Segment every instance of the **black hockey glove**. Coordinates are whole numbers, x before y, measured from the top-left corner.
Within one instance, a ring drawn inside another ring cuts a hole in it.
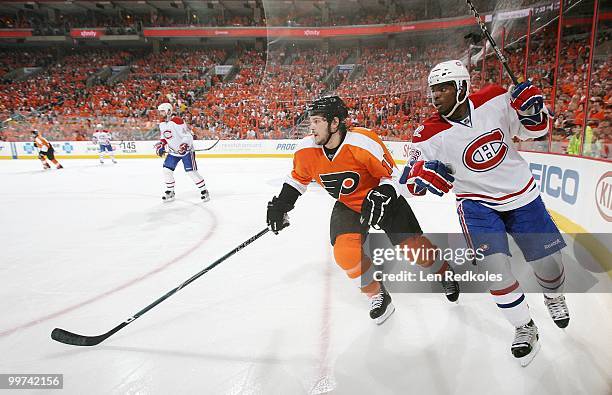
[[[267,205],[267,217],[266,219],[268,228],[276,234],[283,229],[290,225],[287,213],[293,209],[298,197],[302,194],[293,187],[285,183],[278,197],[275,196]]]
[[[360,220],[362,224],[366,223],[370,226],[376,229],[380,229],[381,225],[388,219],[391,207],[393,202],[397,197],[395,189],[390,184],[382,184],[370,190],[364,199],[362,205]]]
[[[267,208],[267,222],[268,228],[276,234],[281,230],[289,226],[288,213],[294,207],[282,201],[277,197],[273,197],[273,199],[268,203]]]

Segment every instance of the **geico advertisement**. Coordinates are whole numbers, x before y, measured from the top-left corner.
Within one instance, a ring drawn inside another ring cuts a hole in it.
[[[583,227],[590,232],[610,233],[612,229],[612,162],[608,162],[567,156],[530,153],[521,153],[528,163],[535,180],[547,205]]]
[[[539,186],[540,192],[556,199],[560,199],[564,202],[571,205],[575,205],[579,196],[580,174],[576,170],[569,168],[535,162],[530,162],[529,167],[535,180]]]

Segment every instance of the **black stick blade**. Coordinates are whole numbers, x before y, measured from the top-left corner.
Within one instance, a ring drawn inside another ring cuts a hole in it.
[[[51,334],[51,338],[56,341],[66,344],[78,346],[92,346],[96,345],[100,343],[108,337],[107,335],[91,336],[86,336],[73,333],[59,328],[55,328]]]

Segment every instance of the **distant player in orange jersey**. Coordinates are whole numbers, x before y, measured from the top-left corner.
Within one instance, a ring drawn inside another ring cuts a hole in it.
[[[355,127],[348,130],[344,122],[348,115],[348,110],[341,98],[336,95],[315,100],[309,107],[310,135],[301,140],[294,155],[293,170],[284,183],[281,192],[268,203],[267,222],[270,230],[277,233],[289,225],[287,212],[293,209],[295,202],[305,192],[312,179],[321,185],[336,201],[331,215],[330,236],[336,262],[370,299],[370,316],[377,324],[381,324],[395,311],[390,296],[381,282],[374,280],[374,267],[363,251],[363,245],[370,227],[384,230],[394,245],[405,245],[411,248],[430,248],[434,247],[422,233],[419,223],[407,202],[399,193],[399,171],[387,148],[376,134],[368,129]],[[444,274],[453,270],[446,261],[420,259],[416,263],[432,272]],[[459,295],[459,287],[455,281],[443,281],[444,292],[450,301],[456,301]],[[408,239],[405,234],[413,234]]]
[[[62,169],[63,167],[55,158],[54,153],[54,149],[47,139],[40,135],[39,131],[35,129],[31,132],[34,138],[34,145],[38,148],[39,152],[38,156],[42,163],[43,167],[45,170],[50,168],[50,166],[46,160],[47,158],[55,165],[57,169]]]

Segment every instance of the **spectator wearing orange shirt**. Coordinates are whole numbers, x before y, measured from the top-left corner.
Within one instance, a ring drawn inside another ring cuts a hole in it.
[[[602,106],[603,101],[602,98],[595,96],[590,99],[591,103],[591,107],[589,115],[589,120],[596,120],[601,121],[605,119],[605,114],[603,109]]]

